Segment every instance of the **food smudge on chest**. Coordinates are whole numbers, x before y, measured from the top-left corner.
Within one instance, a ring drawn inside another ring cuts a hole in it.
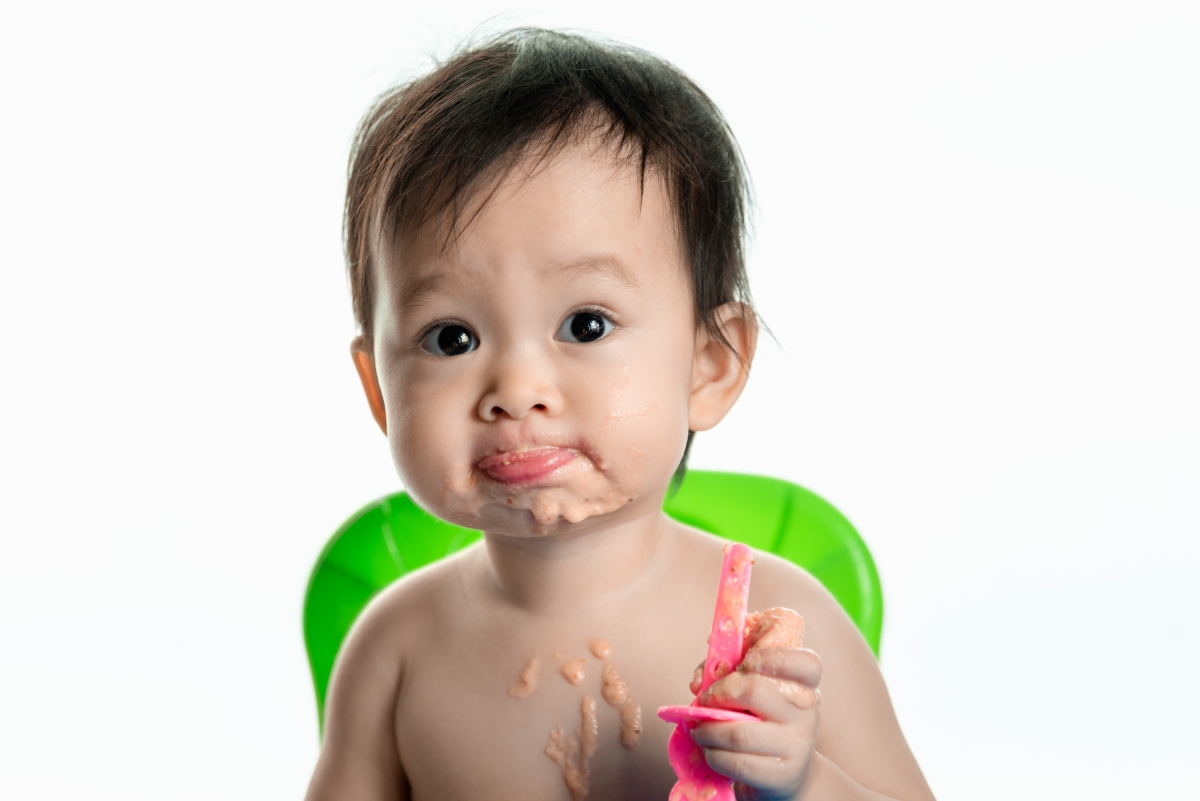
[[[628,750],[634,750],[638,747],[642,730],[642,714],[640,704],[629,696],[628,686],[612,661],[606,661],[602,672],[601,685],[601,693],[604,700],[618,711],[621,721],[620,742]],[[607,660],[611,657],[611,648],[605,640],[597,638],[589,641],[589,648],[595,657]]]
[[[628,700],[628,687],[626,683],[620,676],[614,664],[608,661],[604,668],[602,678],[602,696],[607,703],[614,707],[619,707]]]
[[[508,689],[508,693],[512,698],[520,700],[526,698],[534,692],[537,685],[540,662],[539,656],[535,653],[530,659],[519,675],[517,683]]]
[[[555,654],[560,658],[560,671],[563,678],[571,684],[576,686],[582,683],[585,677],[584,665],[587,660],[580,658],[564,658],[560,655]]]
[[[573,801],[582,801],[588,795],[589,761],[596,751],[598,736],[597,705],[595,699],[585,695],[581,701],[581,721],[579,729],[573,734],[566,734],[560,725],[556,724],[549,734],[549,741],[544,753],[557,764],[560,769]]]
[[[629,696],[628,687],[612,662],[606,662],[602,676],[602,696],[607,703],[618,710],[621,719],[620,742],[628,750],[634,750],[638,747],[642,730],[642,716],[640,704]]]

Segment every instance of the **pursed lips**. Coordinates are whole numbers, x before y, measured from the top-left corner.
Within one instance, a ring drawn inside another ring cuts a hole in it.
[[[480,459],[476,465],[479,470],[495,481],[507,484],[520,484],[531,483],[547,476],[575,459],[579,452],[573,449],[550,447],[527,450],[501,452]]]

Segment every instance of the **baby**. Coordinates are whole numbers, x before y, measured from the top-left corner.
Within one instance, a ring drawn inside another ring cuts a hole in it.
[[[758,335],[742,263],[746,185],[737,145],[712,101],[673,67],[644,53],[558,33],[526,29],[461,53],[432,73],[379,99],[361,126],[353,153],[346,208],[349,271],[360,335],[351,348],[374,417],[387,436],[397,469],[412,497],[434,516],[484,532],[482,542],[403,578],[380,594],[362,614],[339,654],[327,700],[325,742],[308,792],[310,801],[481,799],[666,799],[676,779],[666,758],[672,726],[653,715],[657,707],[690,703],[687,683],[706,648],[724,542],[663,515],[663,498],[682,469],[693,433],[716,426],[744,388]],[[807,573],[784,560],[757,553],[749,608],[800,610],[807,649],[783,637],[749,650],[742,666],[704,691],[701,704],[751,712],[762,721],[709,722],[692,733],[712,769],[735,780],[740,797],[760,799],[932,798],[905,741],[871,650],[834,599]]]

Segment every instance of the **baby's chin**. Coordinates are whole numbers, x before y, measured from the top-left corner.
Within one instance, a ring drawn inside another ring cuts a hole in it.
[[[636,501],[644,492],[641,475],[631,475],[624,471],[601,470],[585,461],[581,464],[570,465],[552,480],[537,486],[519,486],[493,480],[475,471],[457,471],[459,475],[447,476],[441,495],[433,505],[435,514],[458,525],[510,536],[541,537],[575,530],[591,521],[615,514]]]
[[[548,487],[525,491],[515,495],[506,495],[503,500],[494,500],[481,508],[476,527],[489,532],[514,536],[546,536],[570,531],[582,527],[589,521],[616,513],[635,500],[637,496],[619,492],[581,494],[578,490],[565,487]]]

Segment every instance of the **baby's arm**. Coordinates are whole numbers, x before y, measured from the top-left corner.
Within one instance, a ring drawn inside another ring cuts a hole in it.
[[[765,648],[748,652],[742,669],[714,684],[701,699],[702,704],[754,711],[764,722],[700,724],[693,735],[713,769],[747,785],[743,798],[806,800],[840,798],[925,800],[933,797],[902,735],[882,677],[870,650],[840,606],[812,577],[791,575],[787,581],[802,584],[788,604],[804,610],[807,621],[805,648]]]
[[[373,603],[363,614],[350,633],[338,658],[326,698],[325,738],[305,801],[407,801],[409,794],[399,757],[395,734],[395,711],[402,664],[395,646],[394,626],[386,626],[385,604]]]

